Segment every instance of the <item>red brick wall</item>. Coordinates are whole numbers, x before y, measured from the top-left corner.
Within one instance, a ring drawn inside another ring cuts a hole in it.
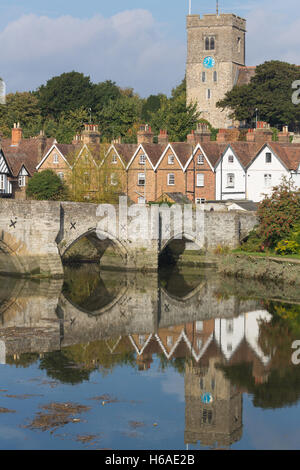
[[[215,174],[204,156],[204,164],[198,164],[198,155],[201,154],[200,149],[196,154],[189,164],[186,171],[187,189],[186,187],[187,195],[190,200],[194,202],[194,198],[204,198],[207,200],[215,200]],[[197,187],[197,174],[201,172],[204,176],[204,187]],[[194,187],[194,180],[195,182],[195,197],[193,193]]]

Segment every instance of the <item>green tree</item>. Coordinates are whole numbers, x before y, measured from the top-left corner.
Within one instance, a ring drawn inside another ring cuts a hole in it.
[[[91,107],[93,102],[93,94],[94,86],[88,76],[84,76],[84,74],[73,71],[68,73],[64,73],[59,76],[54,77],[47,81],[46,85],[43,85],[38,89],[36,94],[39,101],[41,112],[44,117],[51,117],[58,121],[61,114],[76,110],[81,107],[87,109]]]
[[[197,111],[197,104],[187,104],[186,93],[186,80],[184,79],[179,86],[172,90],[172,94],[170,98],[162,97],[160,109],[156,112],[151,114],[151,118],[150,122],[154,131],[158,133],[160,129],[167,129],[171,141],[185,141],[187,136],[191,131],[191,130],[196,128],[196,124],[199,122],[200,112]]]
[[[24,137],[29,137],[38,134],[42,127],[42,118],[37,97],[33,93],[27,92],[20,92],[8,94],[6,97],[6,105],[0,105],[0,129],[6,137],[10,137],[12,126],[19,121],[23,129],[23,133]]]
[[[32,178],[29,179],[28,185],[26,191],[27,197],[38,200],[62,200],[67,198],[67,189],[63,181],[59,177],[56,173],[51,170],[45,170],[39,173],[35,173]]]
[[[257,66],[255,74],[248,85],[236,86],[230,91],[226,93],[225,98],[217,103],[217,106],[223,109],[227,108],[231,110],[231,117],[240,121],[244,120],[249,124],[253,123],[256,115],[257,108],[259,119],[268,122],[273,127],[287,125],[292,129],[299,127],[300,115],[300,108],[292,103],[292,83],[299,78],[299,70],[297,66],[285,62],[277,61],[269,61]]]

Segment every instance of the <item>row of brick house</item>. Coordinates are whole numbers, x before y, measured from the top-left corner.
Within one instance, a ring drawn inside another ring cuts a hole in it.
[[[24,199],[27,181],[36,171],[40,172],[50,168],[69,184],[75,190],[79,185],[86,199],[97,200],[97,195],[104,187],[127,195],[132,201],[141,203],[162,200],[197,203],[215,200],[240,200],[247,199],[259,202],[265,193],[269,193],[273,186],[277,185],[283,176],[293,180],[300,189],[300,144],[289,144],[287,129],[282,131],[280,142],[273,142],[268,126],[259,124],[257,129],[248,131],[246,141],[240,142],[233,136],[234,130],[220,132],[216,142],[210,141],[210,132],[204,124],[189,135],[186,142],[168,142],[168,137],[165,131],[161,131],[157,143],[153,143],[153,134],[149,125],[141,126],[137,144],[124,144],[117,142],[110,144],[100,143],[100,134],[97,125],[86,124],[82,134],[75,136],[73,144],[59,144],[53,139],[47,139],[42,133],[37,137],[23,140],[21,128],[17,124],[12,131],[12,138],[2,140],[0,158],[0,194]]]

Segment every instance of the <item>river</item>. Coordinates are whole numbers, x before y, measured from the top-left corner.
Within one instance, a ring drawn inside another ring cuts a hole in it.
[[[300,338],[300,292],[292,288],[284,289],[280,285],[218,277],[213,266],[161,269],[159,274],[149,274],[102,271],[95,263],[65,268],[65,280],[39,280],[0,278],[0,361],[1,365],[0,412],[1,418],[0,449],[151,449],[299,449],[300,389],[300,366],[292,363],[292,343]]]

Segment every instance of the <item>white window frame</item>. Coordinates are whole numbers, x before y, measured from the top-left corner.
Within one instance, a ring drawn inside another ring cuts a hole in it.
[[[146,202],[145,198],[143,197],[138,197],[138,204],[145,204]]]
[[[202,204],[206,202],[206,199],[204,198],[196,198],[196,204]]]
[[[5,174],[1,174],[0,177],[0,191],[5,191],[6,187],[6,176]]]
[[[53,162],[54,164],[58,164],[59,162],[59,158],[57,153],[54,153],[53,158]]]
[[[115,154],[113,154],[112,159],[112,164],[117,164],[117,155]]]
[[[197,173],[196,178],[196,186],[199,187],[204,187],[205,183],[205,177],[204,173]]]
[[[264,186],[265,188],[269,188],[272,187],[272,174],[264,174]]]
[[[198,154],[197,160],[197,164],[200,165],[204,165],[204,155],[200,154],[199,156]]]
[[[145,154],[141,154],[143,155],[140,155],[139,159],[139,163],[140,165],[144,165],[146,164],[146,160],[147,158]]]
[[[168,157],[168,164],[170,165],[174,165],[174,160],[175,158],[173,154],[170,154]]]
[[[140,186],[144,187],[145,185],[146,180],[145,179],[145,173],[138,173],[138,186]],[[140,182],[143,181],[143,183]]]
[[[228,162],[229,164],[233,164],[234,162],[234,156],[233,155],[229,155],[228,158]]]
[[[168,186],[174,186],[175,184],[175,174],[173,173],[169,173],[168,176]]]
[[[115,173],[111,173],[110,178],[110,183],[112,186],[116,186],[118,183],[117,178]]]
[[[25,175],[19,175],[18,178],[18,186],[20,187],[24,187],[26,186],[26,182]]]

